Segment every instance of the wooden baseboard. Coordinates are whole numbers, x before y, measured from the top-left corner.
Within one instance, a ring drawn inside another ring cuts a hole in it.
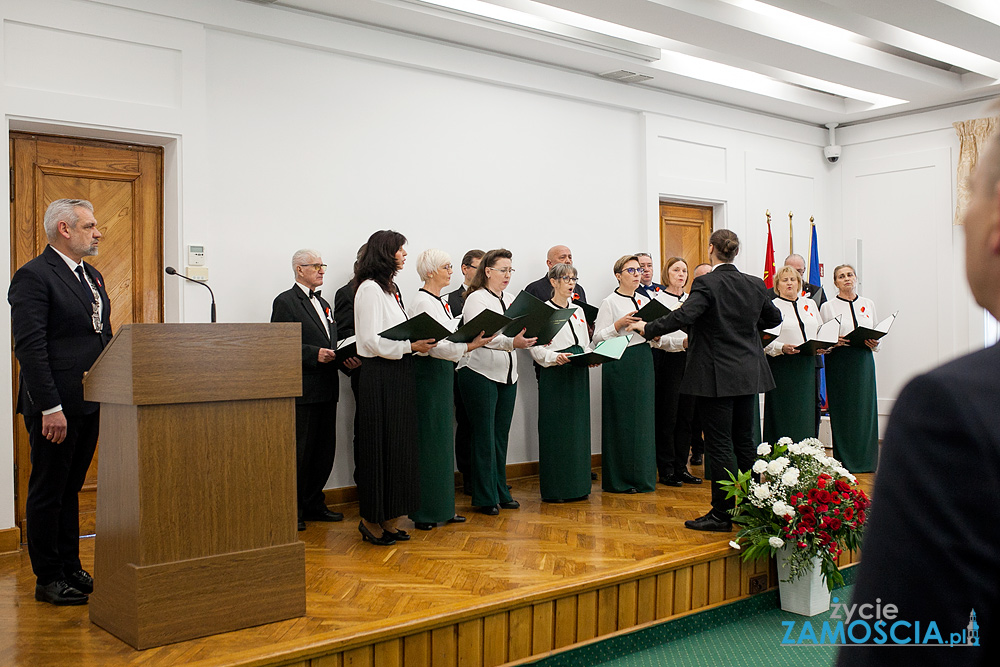
[[[358,500],[356,486],[324,489],[327,504],[334,505],[354,502]],[[506,468],[506,475],[508,480],[538,475],[538,461],[529,461],[527,462],[508,464]],[[601,464],[601,454],[592,454],[592,468],[599,468]],[[461,488],[463,484],[462,473],[455,472],[455,488]]]
[[[19,551],[21,539],[19,528],[15,527],[5,529],[0,529],[0,554],[14,553]]]

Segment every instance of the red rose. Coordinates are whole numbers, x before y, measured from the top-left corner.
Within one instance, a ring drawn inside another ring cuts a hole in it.
[[[849,520],[853,519],[854,515],[854,508],[848,505],[843,512],[843,516],[845,520]]]
[[[814,511],[812,506],[803,504],[798,506],[797,509],[798,512],[803,515],[809,514],[813,514]]]
[[[835,481],[835,486],[836,490],[842,493],[849,493],[851,489],[850,485],[843,480],[839,479]]]
[[[801,521],[802,525],[806,526],[810,528],[814,527],[816,524],[816,517],[812,514],[806,514],[802,516]]]

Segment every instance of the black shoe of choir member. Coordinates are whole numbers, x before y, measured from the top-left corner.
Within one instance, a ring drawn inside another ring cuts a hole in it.
[[[383,535],[378,537],[377,537],[365,526],[363,522],[359,522],[359,532],[362,534],[363,540],[369,542],[374,545],[381,546],[386,546],[395,544],[395,540],[390,534],[383,530]]]
[[[463,516],[455,514],[452,518],[448,519],[446,523],[462,523],[466,522],[466,518]]]
[[[436,527],[437,523],[425,522],[415,522],[414,524],[416,529],[425,531],[429,531]]]
[[[398,529],[394,532],[383,528],[383,535],[391,538],[397,541],[409,541],[411,538],[409,534],[402,530]]]
[[[65,579],[68,584],[82,593],[88,595],[92,593],[94,589],[94,581],[91,575],[82,569],[76,571],[65,575]]]
[[[88,602],[88,596],[77,589],[71,586],[64,580],[59,580],[45,585],[36,584],[35,595],[36,600],[59,606],[82,605]]]
[[[703,480],[690,474],[686,469],[677,476],[682,482],[690,484],[701,484]]]
[[[695,454],[697,455],[692,455],[690,461],[691,465],[702,465],[704,461],[703,460],[703,455],[699,454]]]
[[[512,499],[508,502],[499,503],[499,508],[501,509],[510,510],[517,509],[521,506],[518,501]]]
[[[693,530],[717,532],[730,532],[732,529],[732,522],[727,519],[718,519],[711,511],[705,515],[696,519],[685,521],[685,527]]]
[[[305,513],[304,516],[304,520],[309,521],[336,522],[342,521],[345,516],[341,513],[332,511],[324,507],[323,509]]]
[[[627,494],[638,494],[638,489],[634,487],[631,487],[624,492]]]
[[[591,480],[593,481],[598,479],[598,477],[597,473],[592,471],[591,474]]]
[[[306,524],[304,520],[300,519],[298,520],[297,529],[298,531],[302,531],[306,530]]]
[[[672,487],[679,487],[683,486],[682,481],[675,476],[671,475],[667,477],[660,477],[658,482],[664,485]]]
[[[476,511],[479,513],[490,516],[495,516],[499,515],[499,507],[495,505],[493,506],[484,506],[476,508]]]

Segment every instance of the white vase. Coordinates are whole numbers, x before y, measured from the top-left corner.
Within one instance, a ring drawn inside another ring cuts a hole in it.
[[[812,568],[793,581],[785,581],[789,576],[788,562],[793,546],[786,545],[777,551],[776,555],[779,584],[779,593],[782,610],[806,616],[813,616],[830,610],[831,594],[823,580],[819,558],[814,558],[812,562]]]

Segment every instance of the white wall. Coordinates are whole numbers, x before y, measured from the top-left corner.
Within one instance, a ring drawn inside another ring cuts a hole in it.
[[[165,146],[165,263],[183,266],[181,249],[188,243],[204,243],[222,322],[266,322],[272,297],[290,285],[290,253],[302,246],[316,246],[331,266],[326,287],[331,292],[346,281],[356,248],[374,229],[396,228],[408,236],[411,262],[399,279],[405,296],[418,287],[412,261],[418,251],[435,245],[449,251],[456,263],[467,248],[505,245],[514,252],[515,290],[543,273],[545,249],[556,243],[569,243],[591,300],[598,303],[614,286],[611,263],[623,253],[658,248],[658,201],[667,200],[713,204],[717,226],[733,228],[744,240],[740,268],[759,275],[765,244],[764,209],[772,209],[779,262],[787,246],[787,212],[795,211],[796,251],[807,251],[809,215],[816,216],[823,260],[831,268],[847,237],[840,227],[842,166],[831,171],[822,159],[823,130],[485,53],[237,1],[75,0],[1,0],[3,71],[0,105],[10,128],[155,143]],[[510,447],[510,462],[537,459],[535,381],[525,357]],[[207,322],[208,304],[202,287],[166,282],[167,321]],[[351,485],[350,419],[354,402],[343,382],[337,463],[330,486]],[[13,480],[10,466],[0,465],[0,528],[13,525]],[[908,152],[909,138],[893,144],[890,121],[878,141],[901,155],[942,149],[943,131]],[[0,414],[0,462],[12,459],[11,414]],[[884,352],[879,373],[902,378],[910,361]],[[943,357],[962,347],[965,337],[939,335],[934,353]],[[0,398],[12,405],[10,368],[0,369]],[[892,239],[891,226],[866,238],[865,252]],[[924,188],[938,192],[948,190],[943,173],[934,169]],[[914,204],[908,214],[918,216],[921,230],[932,227],[928,212]],[[844,186],[845,209],[869,194]],[[599,450],[600,413],[593,410],[594,451]],[[599,372],[592,374],[594,406],[599,407]],[[844,131],[845,165],[851,162],[850,134]],[[9,272],[9,253],[0,253],[1,271]],[[890,292],[868,296],[890,305]],[[1,334],[9,334],[9,318],[0,318]],[[66,67],[75,57],[87,66]]]

